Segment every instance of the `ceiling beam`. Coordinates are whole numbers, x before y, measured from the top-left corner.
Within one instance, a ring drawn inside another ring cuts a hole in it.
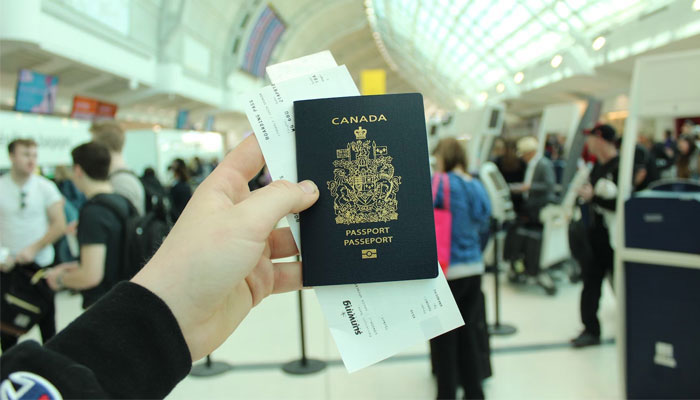
[[[75,92],[92,92],[92,88],[102,85],[116,78],[112,76],[107,74],[103,74],[96,77],[82,82],[72,86],[71,89]]]
[[[67,68],[75,65],[75,62],[55,56],[48,61],[38,65],[31,68],[40,73],[45,74],[52,75],[58,72]]]
[[[161,89],[153,88],[146,88],[148,89],[126,91],[109,97],[106,99],[109,101],[117,104],[121,107],[132,105],[148,99],[154,96],[165,93]]]

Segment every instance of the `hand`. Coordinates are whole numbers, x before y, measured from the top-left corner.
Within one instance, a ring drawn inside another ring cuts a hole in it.
[[[21,250],[16,256],[14,261],[18,264],[26,264],[33,263],[37,254],[39,249],[35,249],[35,245],[31,245]]]
[[[74,263],[64,263],[48,269],[44,275],[44,279],[45,279],[49,287],[54,291],[58,291],[64,289],[65,287],[61,281],[61,277],[67,272],[72,269],[75,269],[76,267]]]
[[[510,186],[510,189],[512,193],[514,193],[518,194],[523,193],[529,190],[530,188],[530,184],[523,183],[521,184],[515,184]]]
[[[592,199],[593,195],[593,188],[591,184],[590,183],[586,183],[580,187],[578,191],[579,196],[586,202],[588,202]]]
[[[76,235],[77,233],[77,229],[78,221],[74,221],[66,225],[65,234],[68,235]]]
[[[8,257],[4,262],[0,263],[0,271],[5,272],[9,272],[13,269],[15,265],[15,261],[13,257]]]
[[[290,212],[300,212],[315,203],[319,194],[316,185],[309,181],[296,184],[285,181],[277,181],[250,194],[247,184],[263,166],[264,161],[256,140],[252,135],[234,149],[200,185],[170,233],[154,256],[132,280],[158,295],[169,307],[178,321],[194,362],[212,352],[230,335],[253,307],[269,294],[301,289],[301,266],[300,262],[274,263],[270,260],[296,255],[298,251],[288,228],[273,230],[277,222]]]

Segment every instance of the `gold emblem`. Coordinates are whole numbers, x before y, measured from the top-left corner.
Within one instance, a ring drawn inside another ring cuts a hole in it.
[[[361,249],[362,259],[376,259],[377,257],[377,250],[375,249],[363,249],[362,251]]]
[[[347,144],[346,148],[336,150],[337,159],[333,162],[334,170],[334,180],[326,182],[334,201],[334,207],[336,224],[356,224],[361,223],[384,222],[398,219],[397,209],[398,205],[396,196],[401,182],[401,176],[394,176],[393,158],[388,155],[388,150],[386,146],[377,146],[375,141],[366,139],[367,131],[360,126],[354,131],[356,140]]]

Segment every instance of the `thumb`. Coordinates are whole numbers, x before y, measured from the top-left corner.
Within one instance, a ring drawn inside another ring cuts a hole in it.
[[[308,180],[295,184],[285,180],[277,180],[266,186],[255,191],[247,198],[237,206],[241,212],[240,217],[251,227],[259,227],[265,230],[264,234],[265,238],[280,219],[290,213],[296,213],[307,209],[317,201],[319,196],[318,188],[312,181]]]

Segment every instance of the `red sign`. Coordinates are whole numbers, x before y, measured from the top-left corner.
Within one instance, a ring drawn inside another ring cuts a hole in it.
[[[73,107],[71,114],[72,118],[89,120],[110,119],[114,119],[117,111],[117,106],[118,105],[99,101],[99,100],[83,96],[74,96]]]
[[[117,105],[109,103],[102,102],[98,102],[96,111],[95,115],[95,119],[114,119],[116,114],[117,109]]]
[[[71,118],[92,120],[97,110],[98,104],[98,100],[86,97],[80,96],[74,96],[73,104],[73,108],[71,114]]]

